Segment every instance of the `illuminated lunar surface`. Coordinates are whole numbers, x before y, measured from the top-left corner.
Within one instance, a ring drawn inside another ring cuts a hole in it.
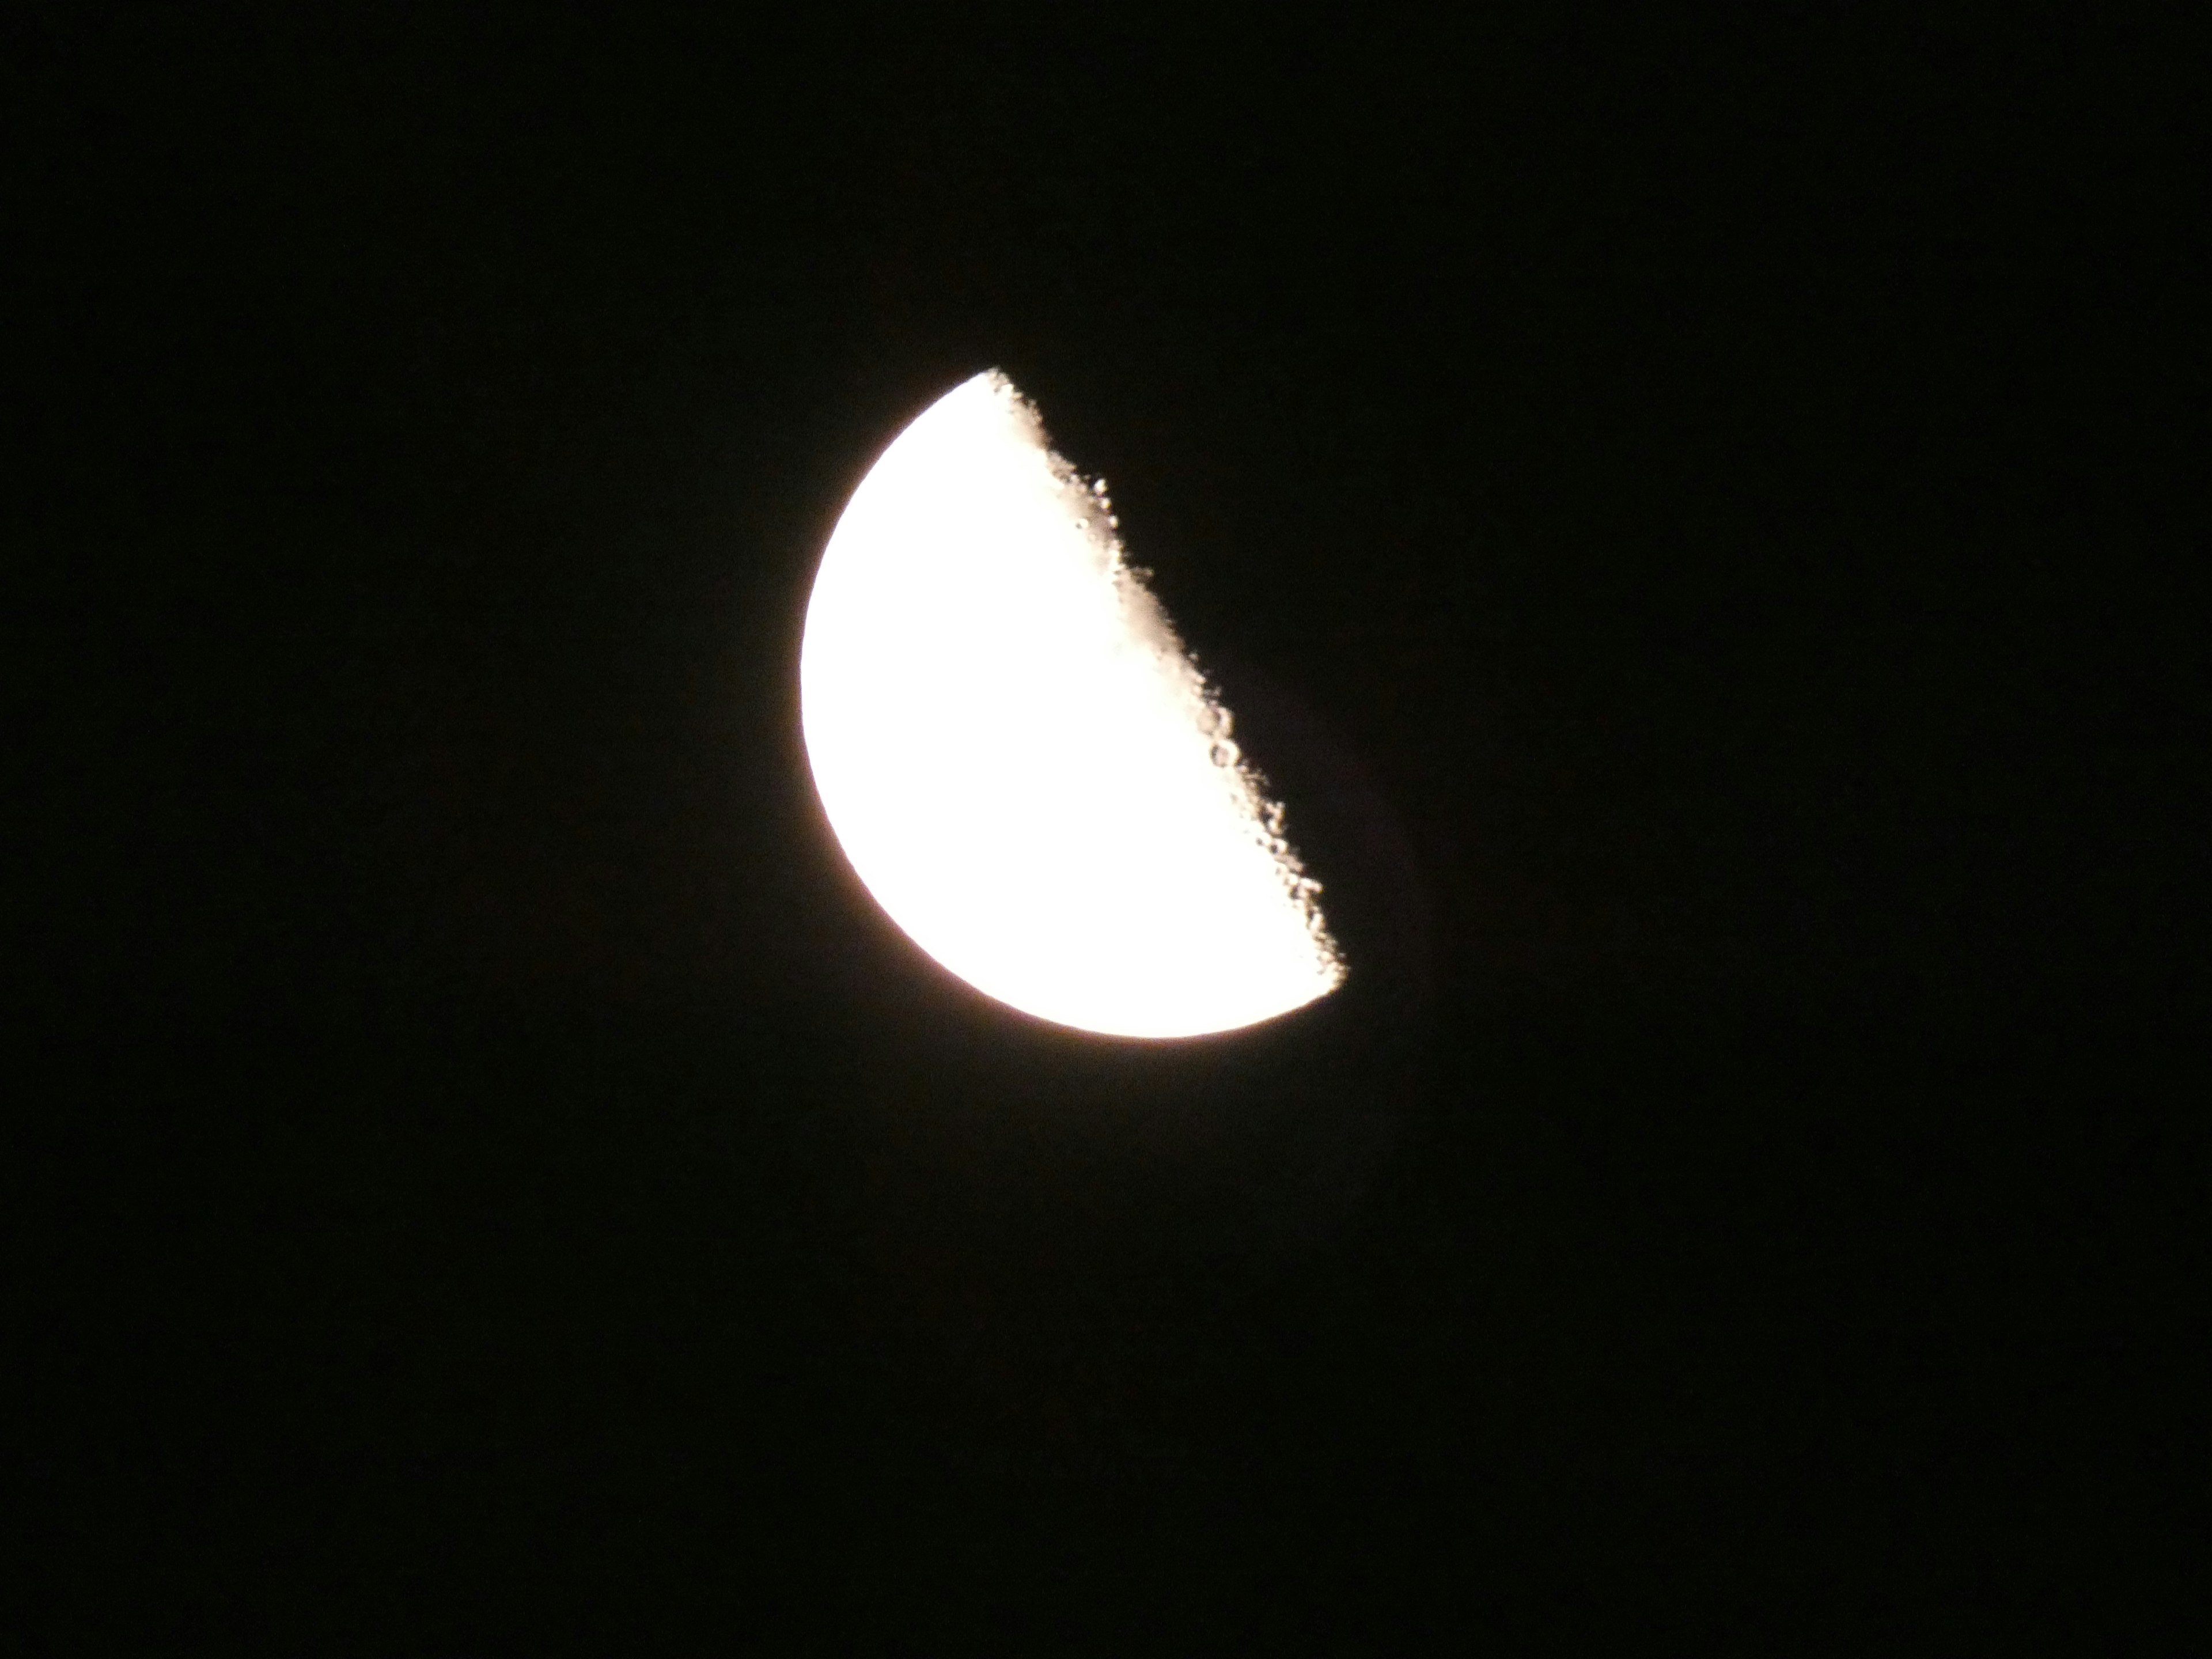
[[[981,991],[1031,1016],[1091,1031],[1131,1037],[1188,1037],[1240,1028],[1294,1010],[1330,992],[1345,972],[1273,806],[1231,739],[1229,716],[1182,647],[1160,607],[1125,560],[1104,493],[1050,451],[1037,413],[1002,376],[985,374],[960,385],[922,413],[887,448],[854,493],[825,548],[807,612],[800,666],[804,739],[819,795],[842,850],[884,912],[933,959]]]

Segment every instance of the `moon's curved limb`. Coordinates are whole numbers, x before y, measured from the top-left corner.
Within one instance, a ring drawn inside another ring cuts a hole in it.
[[[803,732],[816,784],[839,843],[884,911],[933,958],[981,991],[1029,1014],[1117,1036],[1176,1037],[1232,1030],[1291,1011],[1328,993],[1345,974],[1309,879],[1284,838],[1281,817],[1231,738],[1231,720],[1122,552],[1103,481],[1089,483],[1048,447],[1037,412],[999,374],[969,380],[923,412],[889,446],[854,494],[823,553],[809,607],[800,661]]]

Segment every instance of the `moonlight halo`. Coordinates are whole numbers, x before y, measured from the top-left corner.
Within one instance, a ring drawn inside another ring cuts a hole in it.
[[[1049,448],[1037,410],[995,372],[966,380],[914,419],[881,455],[854,494],[825,547],[808,608],[800,662],[803,735],[817,787],[837,841],[874,898],[927,954],[984,994],[1041,1018],[1105,1035],[1160,1038],[1224,1032],[1290,1012],[1333,990],[1345,973],[1308,879],[1282,834],[1282,817],[1231,739],[1231,717],[1182,647],[1163,610],[1125,559],[1103,482],[1088,483]]]

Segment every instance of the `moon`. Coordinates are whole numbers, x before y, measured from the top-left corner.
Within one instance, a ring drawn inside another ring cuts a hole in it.
[[[1289,1012],[1330,993],[1346,974],[1310,878],[1285,840],[1281,811],[1231,738],[1232,720],[1124,552],[1103,480],[1088,482],[1050,447],[1038,412],[1003,375],[987,372],[945,393],[896,435],[854,492],[825,547],[806,611],[799,670],[803,737],[819,798],[841,848],[884,912],[934,961],[986,995],[1041,1019],[1115,1037],[1179,1038],[1228,1031]]]

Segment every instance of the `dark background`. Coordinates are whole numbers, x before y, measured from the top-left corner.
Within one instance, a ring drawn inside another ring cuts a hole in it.
[[[2198,580],[2205,325],[2175,40],[2108,18],[1878,27],[1850,8],[1669,21],[1350,16],[701,19],[678,27],[314,8],[311,17],[163,8],[8,26],[4,476],[11,696],[9,1219],[21,1589],[9,1622],[52,1651],[265,1640],[331,1653],[694,1650],[985,1631],[1025,1651],[1522,1638],[1607,1629],[1643,1651],[1753,1633],[1794,1651],[1988,1650],[2002,1632],[2081,1641],[2203,1612],[2202,1241],[2207,677]],[[1221,1042],[1129,1047],[1041,1028],[951,984],[875,913],[828,839],[796,737],[797,636],[813,560],[849,489],[898,426],[955,380],[997,366],[1039,402],[1059,447],[1111,483],[1129,544],[1202,660],[1219,665],[1352,953],[1340,997]]]

